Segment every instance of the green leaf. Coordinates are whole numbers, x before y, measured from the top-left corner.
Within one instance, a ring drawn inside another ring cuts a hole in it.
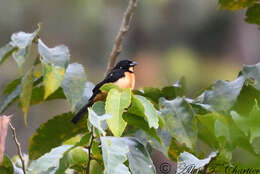
[[[100,140],[93,140],[93,142],[91,148],[91,153],[95,159],[102,161],[101,147],[99,147],[100,143],[101,142],[97,142]]]
[[[131,102],[131,91],[129,88],[122,91],[117,90],[119,89],[113,88],[108,93],[105,106],[106,114],[111,114],[112,116],[111,118],[107,120],[107,123],[109,128],[113,134],[114,135],[120,137],[124,131],[125,127],[126,127],[127,123],[123,120],[122,115],[124,111],[124,109],[128,108]]]
[[[177,98],[173,100],[167,100],[162,98],[160,101],[161,108],[160,110],[161,114],[165,121],[166,127],[172,136],[177,139],[180,144],[185,143],[187,147],[192,148],[194,145],[196,141],[197,137],[197,128],[195,122],[196,124],[194,117],[195,117],[194,112],[191,107],[189,103],[188,103],[182,98]]]
[[[255,138],[260,137],[260,130],[259,126],[260,122],[260,109],[256,103],[251,112],[250,112],[248,116],[241,116],[237,113],[234,111],[231,112],[232,118],[238,127],[243,131],[246,136],[250,136],[250,143],[252,143]]]
[[[37,129],[36,133],[32,135],[30,139],[29,150],[29,156],[30,160],[33,160],[38,158],[44,154],[50,151],[51,149],[60,145],[65,141],[75,136],[80,133],[87,132],[87,128],[86,121],[82,120],[77,124],[76,125],[71,123],[71,119],[73,118],[74,114],[72,113],[64,113],[64,114],[57,116],[43,124]]]
[[[152,100],[153,102],[158,103],[160,97],[162,97],[162,93],[160,89],[156,88],[149,87],[145,87],[144,89],[143,87],[143,93],[139,94],[141,95]]]
[[[139,95],[133,95],[132,98],[132,104],[130,108],[129,107],[129,112],[136,115],[144,117],[148,123],[149,127],[152,128],[152,127],[156,129],[159,127],[159,116],[156,109],[154,107],[152,103],[144,97]]]
[[[44,86],[37,86],[32,89],[32,93],[30,105],[33,105],[38,104],[44,101],[44,90]],[[62,87],[58,88],[55,92],[48,96],[46,100],[45,101],[48,101],[56,99],[66,99],[66,95],[65,97]]]
[[[40,174],[55,173],[55,172],[59,166],[59,162],[60,158],[62,158],[64,152],[66,152],[72,146],[68,145],[63,145],[52,149],[50,152],[45,154],[36,160],[32,161],[29,167],[28,166],[30,172]]]
[[[0,163],[0,173],[3,174],[13,174],[14,172],[13,165],[11,161],[8,157],[4,155],[3,161],[1,165]]]
[[[172,160],[176,162],[177,162],[177,160],[179,156],[182,152],[186,151],[191,153],[192,151],[192,150],[186,147],[185,144],[182,144],[178,143],[178,141],[174,138],[172,138],[171,141],[170,145],[168,149],[168,154],[171,159]]]
[[[8,89],[9,95],[7,96],[6,97],[3,104],[1,105],[0,109],[0,113],[3,113],[8,107],[9,106],[17,100],[15,99],[18,99],[21,92],[22,87],[21,84],[16,85],[18,86],[12,87],[12,91],[11,92],[11,87],[9,91]],[[35,78],[33,82],[33,86],[34,84],[35,86],[42,82],[42,78],[40,76],[39,78]]]
[[[58,46],[53,48],[48,48],[39,38],[38,45],[38,49],[39,53],[42,57],[41,62],[42,60],[43,72],[43,81],[45,88],[45,92],[44,99],[45,99],[51,94],[58,89],[61,85],[65,74],[65,70],[68,65],[69,59],[69,51],[67,47],[63,45]]]
[[[260,91],[260,63],[258,63],[254,65],[246,65],[244,66],[242,72],[241,70],[241,75],[245,77],[246,79],[250,80],[251,84],[258,90]]]
[[[56,174],[64,174],[65,171],[69,168],[74,166],[78,166],[82,167],[86,166],[89,159],[88,158],[88,154],[87,149],[85,149],[81,147],[77,147],[75,148],[74,148],[65,152],[63,156],[60,160],[59,167],[55,173]]]
[[[143,130],[149,135],[154,138],[159,142],[161,142],[161,140],[159,136],[157,134],[156,129],[152,128],[150,128],[148,124],[142,117],[141,117],[127,112],[123,114],[123,118],[128,124],[129,125],[130,125]]]
[[[260,4],[254,4],[253,6],[249,7],[246,13],[246,17],[245,21],[251,24],[255,24],[260,25]]]
[[[24,113],[24,121],[26,126],[27,124],[28,110],[30,105],[32,93],[33,81],[33,69],[32,69],[28,71],[24,76],[21,83],[22,87],[20,95],[20,100],[22,107],[22,109]]]
[[[93,109],[89,108],[88,109],[88,118],[91,124],[99,130],[104,137],[106,134],[105,129],[106,131],[107,126],[106,124],[106,120],[112,117],[113,116],[109,114],[99,115],[96,114]]]
[[[217,148],[225,151],[230,152],[236,147],[240,147],[255,155],[256,155],[252,146],[249,141],[249,139],[232,121],[230,117],[218,114],[219,113],[211,113],[204,115],[200,115],[197,117],[204,128],[200,128],[200,137],[201,135],[204,141],[205,141],[214,148]],[[203,133],[201,131],[204,129]]]
[[[16,98],[17,100],[19,96],[21,91],[21,85],[19,85],[14,89],[16,90],[14,90],[5,98],[4,102],[1,106],[0,109],[0,113],[3,113],[7,108],[9,106],[14,102],[15,102]]]
[[[197,98],[195,99],[197,103],[206,104],[206,105],[210,105],[210,107],[216,111],[221,112],[226,112],[230,110],[235,103],[238,96],[239,96],[240,92],[241,91],[245,81],[245,79],[242,75],[235,80],[230,82],[220,80],[216,81],[216,83],[212,85],[211,89],[207,90],[203,93]]]
[[[18,47],[13,46],[13,45],[9,43],[7,44],[3,47],[0,48],[0,66],[17,48]]]
[[[115,173],[126,174],[130,174],[129,170],[128,169],[124,163],[128,159],[130,171],[134,174],[147,173],[151,174],[155,174],[155,168],[151,159],[148,152],[147,151],[143,144],[140,143],[137,139],[129,137],[118,138],[116,137],[101,137],[102,151],[105,169],[105,174],[111,174]]]
[[[200,124],[199,131],[199,138],[204,141],[208,145],[215,149],[219,147],[219,143],[215,135],[215,120],[219,118],[217,117],[222,117],[218,114],[212,113],[207,113],[209,114],[201,115],[197,115],[197,119],[198,119]]]
[[[186,88],[186,85],[185,78],[183,77],[171,86],[165,87],[161,90],[162,92],[162,97],[166,98],[167,99],[173,99],[179,96],[179,97],[184,96]]]
[[[260,91],[255,88],[250,82],[248,79],[249,83],[246,82],[241,91],[240,94],[237,99],[235,104],[234,105],[231,110],[233,110],[237,112],[241,115],[248,115],[254,106],[255,105],[255,101],[258,101],[259,104],[260,100]]]
[[[10,94],[14,89],[15,91],[15,89],[21,82],[21,78],[17,78],[19,79],[16,79],[7,84],[4,90],[3,91],[4,96],[5,95]]]
[[[244,8],[246,8],[254,4],[260,0],[219,0],[219,4],[220,8],[227,10],[238,10]]]
[[[127,154],[129,165],[130,171],[131,169],[132,174],[156,174],[156,171],[152,161],[149,154],[144,145],[139,142],[136,138],[128,137],[129,138],[124,138],[128,146],[129,150],[129,151]]]
[[[177,169],[177,174],[191,173],[191,171],[195,172],[195,169],[199,171],[203,169],[205,166],[209,164],[212,159],[216,157],[218,152],[213,152],[206,158],[201,160],[196,157],[193,155],[187,152],[183,152],[178,158]]]
[[[95,160],[91,160],[90,165],[90,174],[103,174],[103,168],[100,164],[99,166],[99,162],[98,164]]]
[[[80,101],[84,92],[85,88],[86,79],[86,75],[84,69],[84,68],[81,64],[73,63],[74,64],[70,64],[66,70],[66,73],[62,83],[62,87],[65,94],[71,106],[71,110],[74,112],[76,108],[76,106]]]
[[[143,96],[150,99],[152,101],[156,104],[158,104],[160,96],[161,97],[163,97],[167,99],[173,99],[179,96],[183,96],[185,92],[186,88],[185,80],[186,79],[182,78],[179,80],[171,86],[167,86],[161,89],[161,90],[157,88],[147,87],[143,88],[141,91],[137,91],[135,94]]]
[[[120,88],[116,85],[112,83],[107,83],[105,84],[99,89],[103,92],[109,92],[110,90],[115,88],[116,89],[120,90]]]
[[[101,141],[103,158],[105,169],[105,174],[111,174],[115,173],[124,174],[130,174],[130,173],[126,165],[123,163],[127,161],[127,154],[129,151],[129,149],[126,143],[123,138],[109,137],[101,137]]]
[[[80,141],[75,144],[65,152],[64,151],[63,156],[60,160],[60,163],[58,168],[56,172],[56,174],[60,173],[62,174],[69,168],[74,168],[81,169],[85,167],[87,162],[88,162],[88,151],[85,149],[82,148],[88,144],[91,137],[91,133],[89,131],[88,133],[81,137]]]

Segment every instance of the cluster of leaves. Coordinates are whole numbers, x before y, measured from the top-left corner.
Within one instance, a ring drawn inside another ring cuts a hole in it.
[[[34,174],[57,173],[72,173],[76,171],[80,173],[101,173],[112,174],[117,173],[128,174],[147,173],[152,174],[157,172],[149,154],[155,148],[177,163],[177,173],[182,173],[187,164],[192,164],[197,171],[209,172],[205,166],[214,165],[214,162],[232,162],[232,152],[237,148],[242,148],[258,158],[260,153],[256,139],[260,137],[260,109],[258,105],[260,98],[260,64],[245,66],[234,81],[217,81],[193,99],[185,97],[185,80],[181,79],[173,85],[162,88],[144,88],[140,90],[120,89],[112,84],[106,84],[101,87],[101,91],[107,94],[106,100],[97,102],[89,109],[87,116],[76,125],[70,122],[74,113],[87,103],[92,94],[93,84],[87,80],[83,66],[76,63],[69,64],[69,49],[64,45],[48,48],[39,37],[40,28],[32,33],[19,32],[12,35],[10,43],[0,49],[0,61],[1,65],[8,58],[12,56],[17,63],[21,77],[8,84],[3,92],[6,98],[0,109],[1,114],[12,104],[17,101],[24,113],[25,124],[27,124],[28,108],[33,105],[56,99],[63,99],[69,102],[72,111],[54,117],[41,125],[30,139],[29,152],[26,162],[27,173]],[[14,157],[11,161],[6,155],[0,169],[0,173],[22,173],[20,158]]]
[[[260,7],[259,0],[219,0],[219,5],[221,9],[230,10],[234,10],[247,9],[246,14],[246,19],[245,17],[246,22],[250,23],[251,24],[256,24],[260,26]]]

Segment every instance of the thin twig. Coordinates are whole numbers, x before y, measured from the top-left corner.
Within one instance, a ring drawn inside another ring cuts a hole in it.
[[[94,129],[92,125],[91,130],[91,134],[90,143],[88,147],[87,146],[88,152],[88,161],[86,169],[86,174],[89,174],[90,172],[90,163],[92,159],[91,152],[91,148],[93,143],[94,137]]]
[[[111,52],[109,57],[109,61],[107,67],[107,69],[105,75],[107,75],[111,70],[115,64],[117,57],[120,53],[122,49],[122,42],[125,35],[129,29],[134,10],[137,5],[137,0],[129,0],[129,3],[127,8],[124,14],[124,16],[118,33],[116,36],[112,51]]]
[[[12,133],[12,136],[14,140],[17,147],[18,155],[22,163],[22,165],[23,173],[26,174],[25,163],[25,161],[24,161],[21,149],[21,146],[16,136],[16,134],[15,129],[12,125],[10,121],[9,125],[11,129]]]

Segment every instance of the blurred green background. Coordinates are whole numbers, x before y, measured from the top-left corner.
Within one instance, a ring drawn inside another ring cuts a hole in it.
[[[243,64],[252,64],[259,61],[260,49],[260,33],[257,26],[244,23],[244,11],[231,12],[218,10],[217,0],[140,0],[129,31],[124,42],[124,47],[120,59],[133,58],[140,63],[136,69],[137,77],[137,88],[146,86],[159,87],[171,84],[184,75],[187,81],[188,94],[192,97],[201,89],[205,88],[217,79],[231,80],[236,77]],[[96,83],[103,79],[108,57],[113,45],[114,38],[119,28],[124,10],[128,4],[128,0],[57,0],[53,1],[27,0],[0,0],[0,46],[4,46],[10,39],[11,34],[20,30],[30,32],[34,31],[38,22],[43,22],[41,38],[47,45],[52,47],[59,44],[64,44],[69,47],[71,55],[71,62],[77,62],[84,65],[88,80]],[[13,115],[13,122],[17,130],[18,137],[21,141],[23,149],[26,153],[30,135],[44,122],[52,116],[69,110],[68,104],[63,101],[51,101],[30,108],[28,127],[24,126],[22,110],[14,106],[10,107],[5,113]],[[0,91],[10,80],[19,76],[15,60],[9,59],[0,69]],[[7,155],[11,156],[17,153],[9,133],[7,144]],[[241,159],[241,155],[237,154],[234,158]],[[0,105],[5,97],[0,96]]]

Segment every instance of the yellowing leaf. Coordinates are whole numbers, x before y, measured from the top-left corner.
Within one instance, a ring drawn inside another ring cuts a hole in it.
[[[22,107],[22,109],[24,113],[24,117],[25,125],[27,125],[28,107],[29,109],[32,94],[33,80],[33,69],[32,69],[28,71],[25,75],[22,80],[22,87],[20,95],[20,100]]]
[[[56,90],[61,86],[65,73],[65,69],[67,68],[69,61],[69,51],[67,47],[63,45],[57,46],[53,48],[48,48],[39,38],[38,43],[38,50],[41,57],[42,57],[41,61],[43,66],[43,81],[45,88],[45,92],[44,99],[45,99]]]
[[[122,134],[127,124],[123,119],[122,116],[124,109],[125,109],[130,105],[131,101],[131,91],[130,89],[126,89],[122,91],[122,92],[115,88],[112,88],[108,93],[105,109],[106,110],[106,114],[111,114],[112,116],[113,117],[107,120],[107,121],[109,129],[110,129],[113,134],[114,135],[120,137]]]
[[[244,8],[246,8],[250,6],[259,1],[260,0],[219,0],[219,4],[220,8],[227,10],[238,10]]]
[[[55,66],[53,66],[49,64],[44,64],[43,62],[43,82],[45,90],[44,99],[45,99],[51,94],[55,91],[61,86],[65,73],[65,69],[61,67]]]

